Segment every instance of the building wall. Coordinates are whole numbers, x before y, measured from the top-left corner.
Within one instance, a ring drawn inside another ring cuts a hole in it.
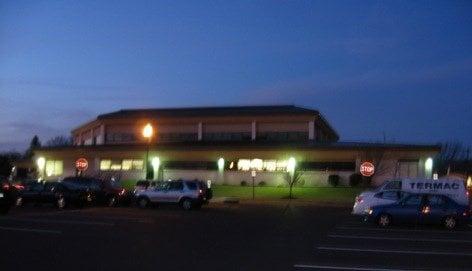
[[[364,152],[359,150],[289,150],[285,149],[273,150],[201,150],[197,149],[187,150],[158,150],[150,148],[149,158],[158,157],[162,162],[171,161],[203,161],[216,164],[219,158],[223,157],[227,163],[241,159],[287,160],[293,156],[297,161],[324,162],[351,162],[356,164],[355,171],[315,170],[304,170],[301,177],[305,186],[322,186],[327,185],[328,176],[332,174],[340,175],[340,185],[348,185],[349,176],[359,170],[359,165],[364,159]],[[124,159],[145,159],[146,153],[145,148],[115,149],[92,150],[84,148],[74,148],[62,150],[40,150],[35,153],[35,159],[42,157],[48,160],[60,160],[63,164],[63,173],[59,176],[42,176],[46,179],[50,180],[76,175],[75,161],[82,157],[89,161],[89,167],[85,173],[87,175],[105,178],[114,178],[124,180],[137,180],[145,178],[144,170],[116,171],[100,171],[100,159],[107,159],[119,160]],[[377,174],[373,177],[373,185],[380,185],[387,179],[404,176],[398,161],[418,161],[418,177],[424,177],[424,163],[428,157],[434,157],[436,151],[392,150],[386,153]],[[251,184],[251,171],[237,171],[225,170],[221,172],[216,169],[209,170],[195,169],[164,169],[163,179],[192,179],[211,180],[216,183],[221,184],[240,185],[243,180]],[[285,184],[285,172],[272,172],[263,171],[257,172],[256,183],[263,181],[268,185],[275,186]]]

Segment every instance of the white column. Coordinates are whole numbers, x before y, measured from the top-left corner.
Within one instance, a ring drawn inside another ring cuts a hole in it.
[[[203,126],[202,122],[199,122],[198,125],[198,141],[202,141],[203,137]]]
[[[99,129],[99,135],[98,139],[96,143],[97,145],[101,145],[105,144],[105,126],[106,125],[102,124]]]
[[[256,140],[256,134],[257,136],[256,129],[256,121],[253,121],[252,123],[251,136],[251,140],[254,141]]]
[[[313,121],[309,121],[308,126],[308,134],[309,140],[315,140],[315,122]]]

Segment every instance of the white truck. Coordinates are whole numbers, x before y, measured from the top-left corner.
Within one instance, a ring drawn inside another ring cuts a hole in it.
[[[459,204],[464,205],[470,205],[469,193],[463,180],[453,179],[441,179],[437,180],[425,179],[394,179],[386,182],[381,186],[375,190],[367,191],[363,192],[356,197],[352,212],[353,215],[364,215],[366,210],[367,210],[371,207],[379,205],[393,203],[399,200],[407,193],[426,193],[446,195]]]

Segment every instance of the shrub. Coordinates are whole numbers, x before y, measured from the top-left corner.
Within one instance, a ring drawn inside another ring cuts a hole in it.
[[[349,185],[353,187],[358,186],[362,181],[362,175],[358,173],[354,173],[350,175],[349,180]]]
[[[263,181],[262,181],[257,184],[260,186],[264,186],[267,184]]]
[[[336,187],[339,185],[340,178],[339,175],[329,175],[328,180],[328,182],[331,186]]]
[[[247,182],[243,180],[244,181],[241,181],[240,185],[243,186],[247,186]]]
[[[299,187],[303,187],[305,184],[305,180],[304,178],[300,178],[296,183],[295,186]]]

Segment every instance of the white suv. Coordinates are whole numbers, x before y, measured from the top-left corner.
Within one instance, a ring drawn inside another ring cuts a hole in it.
[[[159,183],[160,185],[146,190],[137,192],[136,197],[138,207],[142,208],[146,208],[152,205],[165,204],[179,204],[184,210],[199,209],[202,204],[208,203],[212,196],[212,192],[204,182],[196,180],[192,181],[185,181],[179,180],[177,181],[172,181]]]

